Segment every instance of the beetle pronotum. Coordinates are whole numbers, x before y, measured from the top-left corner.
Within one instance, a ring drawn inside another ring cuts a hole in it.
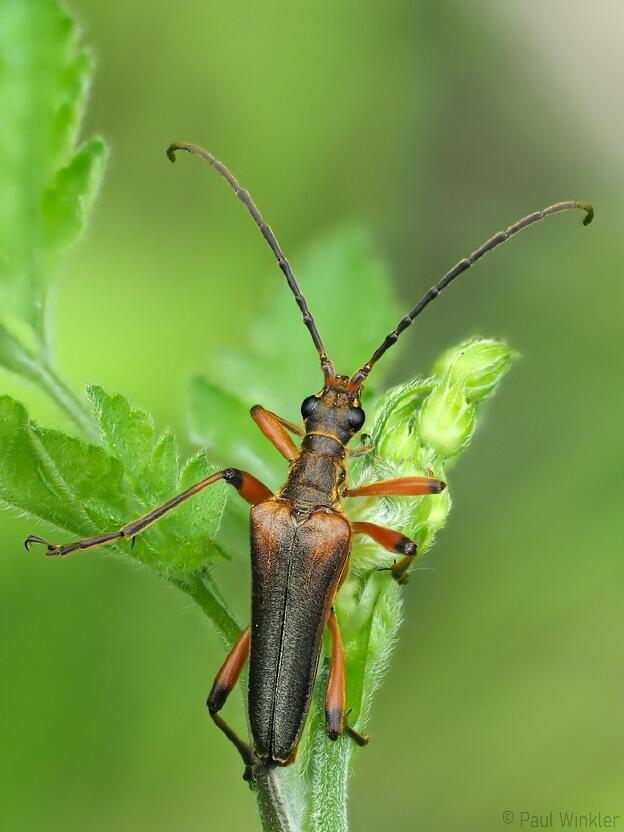
[[[48,556],[61,556],[135,536],[176,506],[221,479],[230,484],[252,506],[250,517],[252,572],[251,625],[243,630],[216,677],[207,702],[212,719],[237,748],[245,764],[245,777],[249,778],[256,763],[287,765],[293,762],[310,704],[325,626],[331,637],[330,670],[325,702],[327,736],[334,741],[345,732],[360,745],[368,741],[346,723],[344,665],[340,634],[333,608],[334,599],[348,570],[352,534],[364,535],[400,557],[390,571],[394,579],[401,580],[417,552],[415,543],[396,531],[367,522],[350,522],[342,512],[342,497],[398,495],[410,496],[439,494],[446,484],[433,476],[411,476],[348,488],[345,462],[348,443],[366,421],[360,402],[361,388],[376,363],[433,299],[476,261],[524,229],[555,213],[576,209],[585,210],[584,225],[590,224],[595,212],[586,202],[563,201],[527,216],[490,238],[468,257],[459,261],[390,332],[365,364],[350,376],[336,374],[311,314],[280,245],[251,198],[223,164],[198,145],[175,142],[166,151],[172,163],[179,149],[197,155],[210,164],[226,181],[246,207],[273,252],[298,305],[320,359],[324,387],[301,404],[304,429],[257,405],[251,409],[251,417],[290,465],[285,485],[274,494],[250,473],[233,468],[221,470],[120,529],[73,543],[54,545],[33,534],[24,544],[44,544]],[[219,715],[248,657],[250,664],[248,700],[251,744],[241,739]],[[302,440],[299,448],[291,437],[291,433]]]

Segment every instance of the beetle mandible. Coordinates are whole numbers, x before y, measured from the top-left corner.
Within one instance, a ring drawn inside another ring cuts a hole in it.
[[[172,509],[220,479],[232,485],[251,506],[250,518],[252,573],[251,625],[244,629],[218,672],[207,702],[211,718],[237,748],[245,764],[245,779],[249,779],[257,763],[286,766],[293,762],[310,704],[325,626],[331,637],[330,669],[325,701],[326,733],[332,741],[346,733],[361,746],[369,740],[346,722],[344,660],[338,623],[333,610],[334,599],[347,574],[352,535],[364,535],[400,557],[390,571],[395,580],[403,579],[416,553],[416,544],[398,532],[367,522],[350,522],[342,512],[342,497],[436,495],[446,487],[444,482],[431,476],[413,476],[347,487],[346,456],[366,452],[366,445],[349,452],[346,445],[363,426],[366,417],[360,403],[362,387],[375,364],[438,294],[474,263],[519,232],[553,214],[580,208],[586,212],[583,224],[590,224],[595,212],[588,202],[563,201],[531,214],[490,238],[468,257],[459,261],[389,333],[367,362],[351,376],[337,374],[326,353],[319,332],[280,245],[251,198],[225,166],[200,146],[178,141],[166,150],[172,163],[177,151],[184,150],[207,161],[225,180],[245,206],[270,247],[298,305],[319,356],[324,381],[321,391],[305,398],[301,406],[304,429],[257,405],[251,409],[251,416],[266,437],[290,464],[286,483],[274,494],[250,473],[229,467],[212,475],[120,529],[71,543],[54,545],[33,534],[24,543],[45,545],[47,556],[59,556],[100,546],[122,538],[131,539]],[[248,658],[250,663],[248,699],[251,744],[241,739],[219,715]],[[302,439],[298,448],[291,434]]]

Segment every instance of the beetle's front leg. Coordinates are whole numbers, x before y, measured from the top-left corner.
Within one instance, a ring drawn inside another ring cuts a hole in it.
[[[194,485],[165,503],[153,509],[148,513],[117,530],[67,544],[55,545],[36,535],[29,536],[24,543],[27,550],[31,544],[40,544],[46,546],[45,556],[63,556],[78,550],[82,551],[110,543],[120,539],[133,539],[139,534],[165,514],[215,482],[222,480],[233,486],[248,503],[255,505],[272,497],[272,492],[262,483],[250,474],[235,468],[228,468],[214,474]]]
[[[218,713],[224,705],[228,697],[238,680],[243,667],[248,657],[250,641],[250,629],[248,625],[242,632],[217,674],[207,701],[207,706],[211,717],[219,728],[235,746],[242,758],[245,765],[244,780],[250,780],[256,759],[250,744],[242,740],[238,735],[223,719]]]
[[[288,431],[298,436],[303,436],[304,432],[301,428],[259,405],[251,407],[251,416],[265,436],[288,461],[296,459],[299,454],[299,450],[289,435]]]
[[[371,435],[364,433],[360,437],[360,443],[358,447],[348,449],[348,453],[350,458],[360,457],[366,455],[374,450],[374,446],[371,441]]]
[[[417,554],[417,545],[401,533],[369,522],[353,522],[351,525],[353,533],[366,535],[390,552],[402,555],[401,559],[388,568],[392,575],[398,583],[402,584],[407,582],[409,576],[408,569]]]
[[[348,725],[345,720],[345,675],[343,647],[336,615],[332,607],[327,622],[331,640],[331,650],[330,669],[325,701],[326,731],[329,738],[334,741],[346,731],[351,738],[360,746],[366,745],[370,738],[357,732]]]

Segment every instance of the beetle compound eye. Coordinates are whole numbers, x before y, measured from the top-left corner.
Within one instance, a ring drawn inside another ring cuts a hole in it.
[[[304,420],[311,416],[317,406],[318,400],[316,396],[312,395],[304,399],[301,406],[301,413]]]
[[[352,407],[349,412],[349,424],[351,429],[355,432],[359,431],[362,427],[365,421],[365,414],[362,408],[357,407]]]

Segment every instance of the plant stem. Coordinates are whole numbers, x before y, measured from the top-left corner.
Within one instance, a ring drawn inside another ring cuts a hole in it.
[[[31,379],[37,383],[79,427],[88,440],[98,442],[99,436],[95,425],[86,408],[70,389],[59,377],[49,364],[36,364],[32,369]]]
[[[256,795],[263,828],[263,832],[301,832],[301,819],[291,798],[290,781],[293,773],[282,769],[260,765],[255,777]]]
[[[228,647],[232,646],[240,634],[242,629],[227,607],[217,594],[208,584],[209,579],[196,572],[182,578],[169,577],[170,583],[172,583],[192,597],[212,622]]]
[[[57,374],[50,364],[47,346],[41,341],[36,357],[16,335],[0,323],[0,364],[13,372],[23,376],[43,389],[57,405],[69,415],[87,439],[97,442],[99,438],[96,426],[85,404],[80,401],[66,384]]]

